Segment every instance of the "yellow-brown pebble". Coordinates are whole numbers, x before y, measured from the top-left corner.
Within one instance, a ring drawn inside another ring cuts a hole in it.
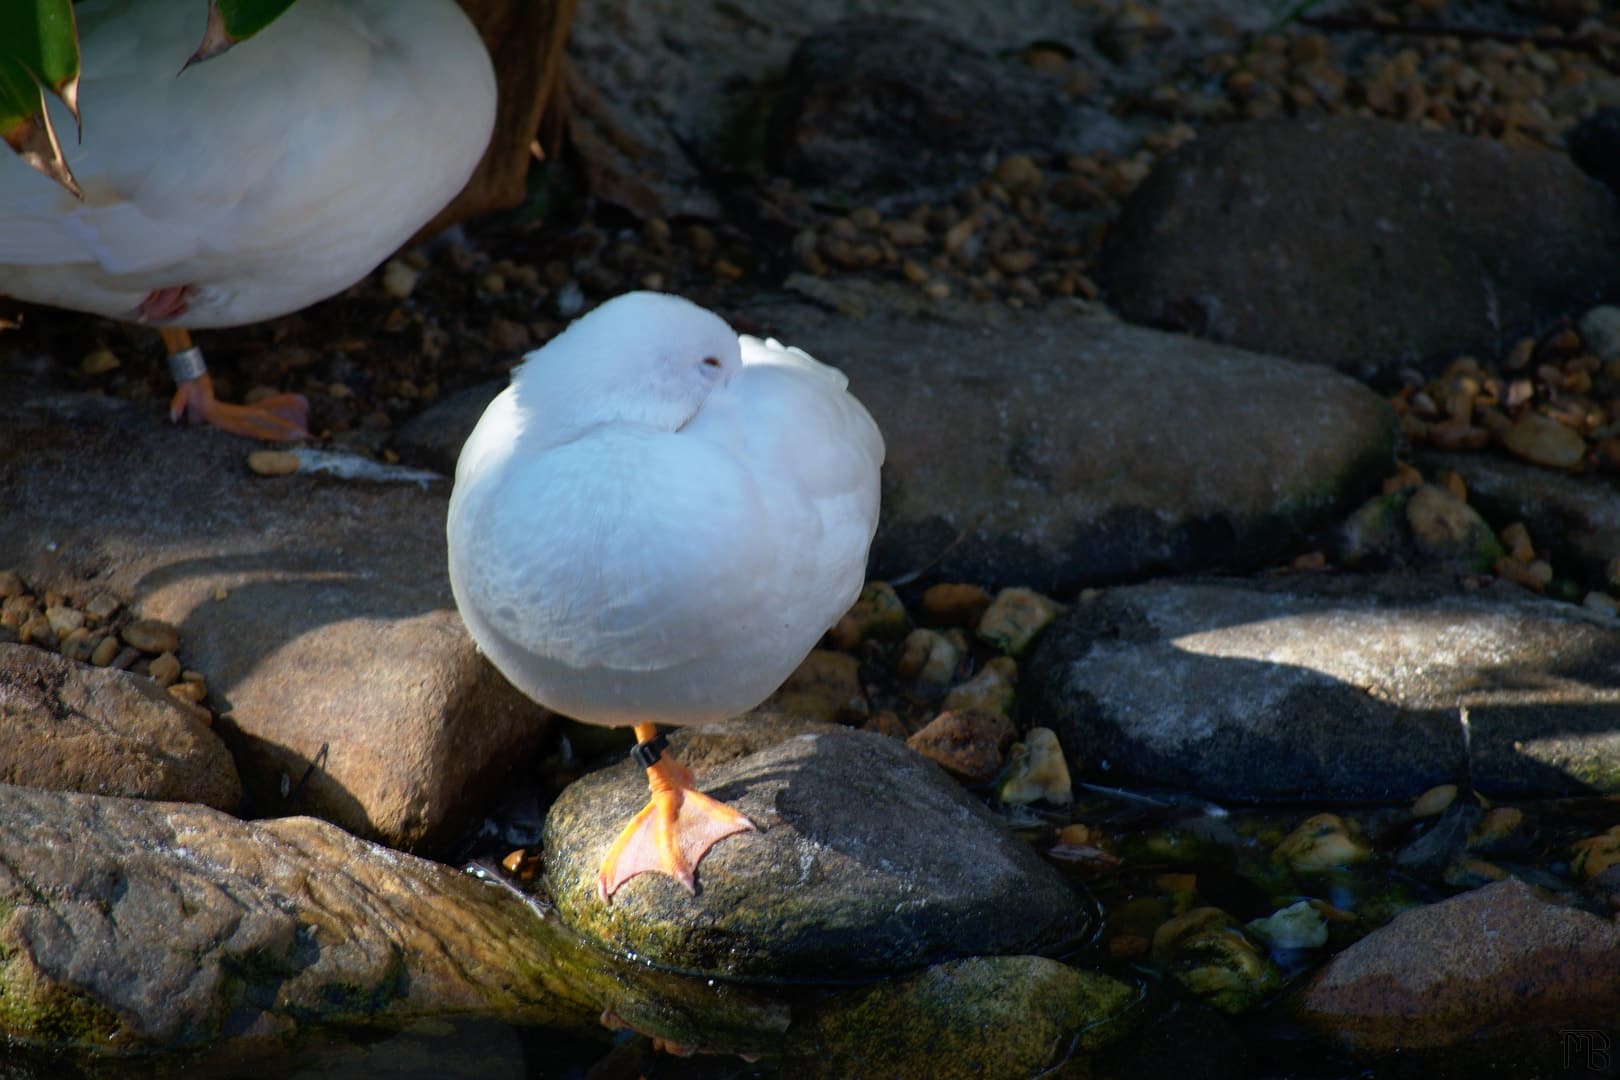
[[[89,662],[96,667],[105,667],[111,664],[118,654],[120,649],[120,643],[117,638],[109,636],[103,638],[94,646],[89,657]]]
[[[945,634],[935,630],[919,628],[910,632],[901,645],[894,666],[895,672],[902,677],[940,685],[948,684],[953,678],[962,654],[962,648]]]
[[[910,631],[910,621],[904,606],[892,586],[884,582],[870,582],[863,589],[859,598],[848,614],[854,620],[861,640],[900,640]]]
[[[1302,872],[1315,872],[1366,861],[1371,855],[1371,849],[1356,829],[1337,815],[1324,813],[1310,817],[1274,848],[1273,857]]]
[[[181,665],[174,653],[166,651],[152,660],[148,666],[148,674],[158,685],[166,688],[172,686],[179,678],[181,671]]]
[[[179,638],[178,631],[171,624],[157,619],[139,619],[124,627],[121,634],[122,639],[126,644],[143,652],[152,654],[173,653],[178,647]],[[177,666],[176,677],[180,673]]]
[[[990,660],[983,669],[968,681],[952,689],[947,695],[943,704],[945,709],[968,709],[1010,715],[1015,701],[1017,672],[1017,663],[1008,657],[995,657]]]
[[[982,783],[991,779],[1001,767],[1003,750],[1015,739],[1016,732],[1010,720],[998,714],[969,711],[946,711],[906,740],[909,747],[967,783]]]
[[[1034,727],[1028,732],[1023,741],[1009,749],[1007,773],[997,794],[1003,803],[1021,804],[1044,800],[1062,805],[1072,801],[1072,783],[1060,742],[1053,731],[1044,727]]]
[[[929,621],[949,626],[974,627],[992,602],[992,598],[988,591],[977,585],[953,583],[940,583],[929,587],[921,597],[920,609]]]
[[[1575,842],[1571,847],[1571,869],[1581,880],[1587,880],[1620,863],[1620,826],[1614,826],[1604,833]]]
[[[296,453],[283,450],[260,450],[250,454],[248,458],[249,469],[256,474],[264,476],[278,476],[289,475],[299,472],[300,461]]]
[[[1038,634],[1062,612],[1063,606],[1030,588],[1012,587],[999,592],[980,620],[976,632],[981,641],[1011,656],[1019,656],[1028,648]]]

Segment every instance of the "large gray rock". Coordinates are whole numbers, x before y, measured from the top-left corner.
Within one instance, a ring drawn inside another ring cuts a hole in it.
[[[939,769],[889,737],[789,717],[758,716],[676,733],[670,751],[697,775],[699,788],[745,813],[760,830],[730,836],[712,848],[697,869],[697,895],[666,875],[642,874],[623,885],[607,906],[596,896],[596,874],[609,845],[649,797],[645,771],[629,762],[589,775],[569,786],[547,813],[544,841],[548,879],[558,911],[573,928],[608,949],[660,967],[732,977],[847,979],[896,973],[950,958],[1053,949],[1083,933],[1087,920],[1080,903],[1054,871]]]
[[[1011,317],[992,308],[964,307],[947,320],[885,312],[851,320],[799,302],[753,304],[746,314],[759,326],[845,371],[887,440],[882,515],[873,554],[874,574],[888,578],[926,567],[930,576],[1061,592],[1087,582],[1175,571],[1262,565],[1359,502],[1392,466],[1394,420],[1385,402],[1356,382],[1318,368],[1116,323],[1061,304]]]
[[[150,679],[120,670],[95,668],[34,647],[0,643],[0,782],[40,788],[149,799],[200,803],[233,812],[243,796],[235,765],[223,743],[205,724]]]
[[[493,782],[539,741],[546,714],[510,687],[479,657],[455,612],[447,580],[443,526],[448,488],[344,482],[306,476],[259,478],[244,467],[252,445],[211,430],[169,427],[154,408],[108,399],[41,390],[0,400],[0,504],[29,509],[0,517],[0,564],[13,566],[37,589],[57,588],[71,596],[90,588],[111,594],[140,616],[164,619],[180,629],[182,661],[206,675],[220,733],[234,753],[255,814],[313,813],[404,848],[430,849],[454,837],[493,795]]]
[[[1433,132],[1389,121],[1343,118],[1249,123],[1211,129],[1162,161],[1129,200],[1110,232],[1100,272],[1111,301],[1132,321],[1187,330],[1229,343],[1358,372],[1453,358],[1462,352],[1498,357],[1521,335],[1620,290],[1620,211],[1609,193],[1560,154],[1512,148],[1494,140]]]
[[[1295,996],[1295,1009],[1309,1025],[1368,1050],[1409,1050],[1453,1045],[1512,1032],[1542,1033],[1611,1027],[1620,1011],[1620,991],[1613,976],[1620,965],[1620,931],[1613,923],[1576,908],[1552,902],[1518,880],[1508,879],[1436,904],[1405,913],[1337,955]],[[1587,1053],[1609,1045],[1606,1039],[1600,1044],[1563,1045],[1565,1060],[1591,1066]]]
[[[1592,791],[1620,792],[1620,734],[1613,721],[1620,704],[1620,628],[1611,617],[1536,597],[1504,583],[1464,592],[1445,579],[1347,576],[1274,579],[1262,582],[1178,581],[1112,589],[1075,608],[1046,630],[1026,668],[1025,688],[1031,712],[1057,731],[1068,753],[1119,780],[1191,789],[1214,798],[1402,799],[1469,775],[1481,790],[1496,795],[1552,795]],[[1461,705],[1468,707],[1471,747],[1458,719]]]

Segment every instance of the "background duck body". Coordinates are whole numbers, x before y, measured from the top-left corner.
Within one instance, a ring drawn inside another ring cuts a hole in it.
[[[543,704],[583,721],[636,727],[643,743],[653,737],[653,723],[687,724],[718,720],[750,709],[780,685],[860,592],[878,511],[882,437],[840,373],[777,343],[737,337],[721,320],[682,300],[650,294],[630,294],[602,306],[529,360],[484,415],[461,453],[449,516],[450,574],[459,609],[480,646],[516,686]],[[681,394],[615,356],[604,356],[598,346],[639,348],[650,371],[715,359],[718,372],[670,411],[645,405]],[[616,322],[646,337],[638,346],[630,333],[593,341],[589,321]],[[693,321],[702,331],[667,330],[664,320]],[[593,393],[618,398],[626,407],[597,407]],[[617,886],[605,869],[604,896]]]
[[[232,326],[280,316],[325,298],[355,283],[409,238],[464,186],[489,139],[494,117],[495,77],[477,32],[452,0],[301,0],[266,30],[214,60],[180,70],[202,37],[207,5],[189,0],[87,0],[74,8],[81,34],[83,135],[76,141],[72,119],[54,98],[52,117],[85,197],[80,200],[10,155],[0,155],[0,295],[122,319],[189,328]]]

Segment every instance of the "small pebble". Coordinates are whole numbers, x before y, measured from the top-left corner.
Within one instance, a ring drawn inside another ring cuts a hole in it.
[[[944,634],[932,629],[919,628],[911,631],[902,643],[894,665],[895,672],[902,677],[917,679],[923,682],[944,685],[952,682],[963,651]]]
[[[792,714],[832,723],[843,722],[849,717],[864,718],[869,710],[859,676],[859,661],[851,655],[815,648],[765,704]]]
[[[1273,858],[1300,872],[1316,872],[1360,863],[1371,857],[1371,849],[1359,832],[1338,815],[1324,813],[1308,818],[1273,849]]]
[[[1010,720],[1003,715],[968,711],[946,711],[907,739],[907,745],[966,783],[975,784],[990,781],[1001,767],[1003,751],[1015,738],[1016,732]]]
[[[297,473],[301,466],[299,457],[295,452],[282,450],[259,450],[249,454],[247,461],[248,467],[253,473],[263,476],[285,476]]]
[[[868,582],[848,614],[854,621],[861,640],[883,640],[890,641],[903,639],[910,629],[910,620],[905,608],[893,587],[884,582]]]
[[[1038,634],[1063,611],[1062,605],[1029,588],[1012,587],[999,592],[979,621],[976,632],[980,640],[1008,655],[1019,656],[1028,648]]]
[[[107,667],[119,655],[120,645],[117,638],[110,636],[101,639],[93,649],[89,657],[89,662],[96,667]]]
[[[156,619],[139,619],[125,626],[121,633],[122,640],[131,647],[150,654],[173,653],[178,647],[179,637],[177,629],[167,622]],[[176,677],[180,673],[176,667]]]
[[[160,687],[169,687],[178,681],[181,670],[181,665],[174,653],[167,651],[151,660],[148,666],[148,674]]]
[[[1450,806],[1458,794],[1457,784],[1444,784],[1430,788],[1416,799],[1409,810],[1412,815],[1419,818],[1437,816]]]
[[[420,272],[401,259],[396,258],[388,261],[384,266],[381,282],[384,293],[392,299],[401,300],[408,298],[412,294],[420,276]]]
[[[1601,834],[1578,841],[1571,845],[1570,867],[1572,872],[1582,880],[1587,880],[1620,863],[1620,824]]]
[[[82,628],[85,624],[86,618],[82,611],[58,605],[47,608],[45,614],[52,629],[59,637],[63,637]]]
[[[991,659],[985,668],[968,681],[952,689],[946,696],[942,707],[948,709],[966,709],[1011,715],[1016,698],[1017,664],[1010,657],[1001,656]]]
[[[121,363],[118,357],[109,349],[103,346],[95,349],[85,355],[82,359],[80,365],[80,373],[86,376],[97,376],[119,368]]]
[[[1586,441],[1580,434],[1564,424],[1537,413],[1528,413],[1513,424],[1504,437],[1504,445],[1514,454],[1535,464],[1556,468],[1571,468],[1581,463],[1586,451]]]
[[[975,627],[993,600],[988,591],[978,585],[951,583],[940,583],[929,587],[921,597],[920,608],[930,621],[948,626]]]
[[[1307,900],[1301,900],[1264,918],[1251,920],[1244,928],[1274,950],[1288,950],[1320,947],[1328,942],[1328,929],[1324,916]]]
[[[26,589],[20,575],[14,570],[0,571],[0,599],[6,599],[25,594]]]
[[[1008,752],[1006,774],[998,790],[998,797],[1004,803],[1025,804],[1041,800],[1057,804],[1066,804],[1072,801],[1072,782],[1060,743],[1055,733],[1046,727],[1035,727],[1027,733],[1023,742],[1014,744]]]

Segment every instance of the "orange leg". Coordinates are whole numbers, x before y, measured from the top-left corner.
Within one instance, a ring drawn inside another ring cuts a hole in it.
[[[598,875],[598,893],[604,903],[611,903],[611,896],[624,882],[641,873],[656,872],[671,876],[695,892],[695,868],[714,844],[735,833],[756,828],[742,813],[694,789],[692,773],[665,752],[647,770],[651,798],[610,847]],[[639,724],[634,727],[638,743],[649,743],[658,736],[655,724]]]
[[[200,352],[195,351],[188,332],[181,328],[164,327],[159,330],[174,367],[174,357],[193,349],[191,369],[196,369],[194,375],[177,375],[178,386],[170,405],[171,420],[178,421],[183,414],[193,422],[207,423],[233,434],[262,440],[289,441],[311,437],[306,429],[308,406],[302,395],[290,394],[273,395],[248,406],[226,404],[216,399],[210,377],[202,365]]]

